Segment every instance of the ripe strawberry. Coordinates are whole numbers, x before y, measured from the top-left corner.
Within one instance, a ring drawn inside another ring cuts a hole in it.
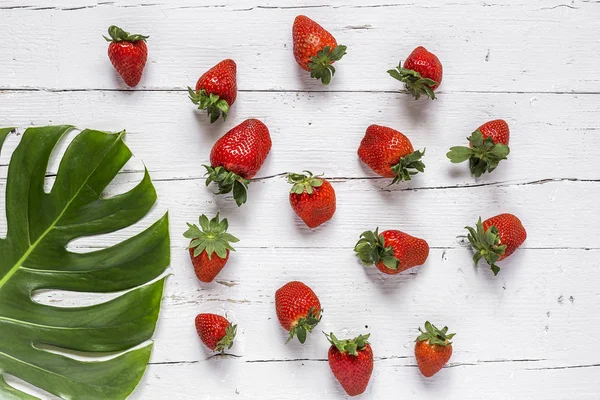
[[[108,32],[111,38],[104,37],[107,41],[111,42],[108,49],[108,55],[111,62],[116,70],[128,86],[135,87],[141,79],[142,73],[146,63],[148,51],[145,40],[149,37],[137,34],[131,34],[114,25],[109,27]]]
[[[304,343],[309,332],[320,322],[321,318],[322,309],[318,298],[311,288],[301,282],[293,281],[286,284],[277,290],[275,296],[275,303],[277,316],[282,327],[290,333],[286,343],[290,341],[296,334],[300,343]]]
[[[311,72],[311,77],[321,80],[326,85],[330,83],[331,79],[335,73],[335,69],[332,64],[336,61],[339,61],[346,53],[347,46],[341,45],[338,46],[334,37],[326,30],[317,23],[304,15],[300,15],[295,18],[293,26],[293,50],[294,56],[298,64],[305,70]]]
[[[338,340],[332,332],[326,336],[332,345],[328,352],[328,359],[330,368],[335,377],[340,383],[348,395],[355,396],[363,393],[367,388],[373,369],[373,354],[371,346],[367,341],[370,335],[361,335],[353,339],[347,340]]]
[[[184,233],[184,237],[192,240],[188,248],[196,275],[200,281],[207,283],[212,281],[225,265],[229,257],[230,250],[235,251],[229,242],[239,242],[237,238],[227,232],[228,226],[228,222],[226,218],[219,222],[219,214],[209,221],[206,215],[200,216],[199,220],[200,228],[196,225],[187,223],[189,229]]]
[[[229,131],[214,144],[210,156],[211,166],[203,165],[207,170],[206,187],[212,182],[218,183],[219,191],[215,194],[226,194],[233,191],[233,196],[238,206],[246,202],[247,196],[247,189],[250,179],[255,176],[265,160],[271,148],[272,144],[268,128],[260,121],[256,119],[248,119]]]
[[[420,334],[416,340],[415,351],[415,355],[419,369],[425,377],[430,377],[437,373],[448,361],[452,354],[452,343],[449,341],[456,335],[447,333],[449,327],[445,327],[440,331],[428,321],[425,324],[425,333],[419,328]]]
[[[222,115],[225,121],[228,111],[235,101],[237,95],[236,64],[232,59],[227,59],[220,62],[203,74],[197,82],[195,91],[188,87],[188,91],[190,99],[199,109],[206,110],[210,118],[212,124]]]
[[[442,65],[438,57],[421,46],[419,46],[411,53],[405,61],[403,67],[399,66],[395,69],[386,71],[394,78],[405,83],[406,90],[418,100],[423,93],[432,99],[436,99],[434,91],[438,88],[442,81],[443,69]]]
[[[288,183],[293,185],[289,197],[290,204],[295,212],[304,222],[310,228],[314,228],[331,219],[336,209],[336,198],[334,189],[327,180],[318,176],[313,176],[310,171],[304,171],[307,175],[292,173],[288,174]]]
[[[201,313],[196,316],[195,323],[197,332],[202,341],[210,350],[219,351],[224,353],[225,349],[231,349],[236,333],[237,325],[233,325],[224,317],[214,314]]]
[[[376,125],[372,125],[368,127],[359,147],[358,152],[359,158],[375,172],[384,177],[394,178],[391,184],[406,180],[411,180],[411,176],[424,171],[425,166],[421,159],[426,151],[415,151],[409,139],[400,132],[388,127]]]
[[[510,151],[508,146],[509,140],[509,129],[508,124],[503,120],[499,119],[487,122],[481,126],[466,139],[469,140],[469,147],[459,146],[452,147],[446,155],[450,159],[452,163],[460,163],[464,161],[469,160],[470,169],[473,176],[478,177],[487,172],[492,172],[498,165],[500,161],[506,159]]]
[[[527,233],[521,222],[515,215],[506,213],[492,217],[486,220],[482,223],[480,217],[476,225],[476,229],[469,227],[465,227],[469,232],[468,239],[475,250],[473,258],[476,265],[482,257],[487,261],[495,276],[501,270],[495,263],[511,255],[527,238]]]
[[[361,238],[357,243],[354,250],[361,261],[366,265],[370,265],[375,264],[380,271],[387,274],[397,274],[410,268],[424,264],[429,254],[429,247],[427,241],[412,236],[397,230],[387,230],[379,234],[377,227],[375,231],[366,231],[361,234]]]

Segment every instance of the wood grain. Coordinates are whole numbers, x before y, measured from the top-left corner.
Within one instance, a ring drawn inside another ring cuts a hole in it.
[[[126,141],[136,156],[103,194],[109,196],[132,189],[147,166],[160,197],[151,213],[136,226],[106,235],[76,240],[69,244],[70,251],[87,252],[110,246],[138,232],[169,210],[172,241],[172,262],[151,364],[133,399],[238,399],[291,400],[300,397],[345,398],[325,362],[328,344],[321,330],[347,336],[370,332],[376,359],[374,375],[364,399],[598,399],[600,347],[593,335],[600,325],[600,263],[598,200],[600,196],[600,78],[599,1],[587,0],[480,1],[306,0],[294,1],[222,0],[210,4],[204,1],[3,0],[0,4],[0,126],[66,124],[112,131],[127,129]],[[271,132],[274,148],[250,188],[248,203],[239,209],[230,198],[215,198],[205,183],[202,168],[216,139],[250,116],[264,120]],[[426,172],[392,188],[360,163],[355,152],[368,124],[388,125],[405,133],[417,149],[426,148]],[[393,278],[359,264],[352,249],[361,232],[375,227],[400,229],[427,240],[432,248],[427,263]],[[193,274],[182,233],[201,214],[219,212],[229,219],[231,232],[241,239],[226,268],[211,285],[200,283]],[[291,22],[301,12],[323,23],[348,49],[330,86],[322,87],[295,64],[291,50]],[[514,255],[500,264],[502,271],[495,278],[484,264],[474,268],[463,227],[500,212],[517,213],[527,229],[528,239]],[[465,143],[465,137],[486,120],[504,117],[511,127],[511,154],[493,174],[473,180],[465,165],[452,165],[444,156],[449,147]],[[305,346],[284,343],[286,335],[276,320],[272,293],[289,280],[302,280],[314,289],[325,309],[324,319]],[[312,231],[303,226],[288,205],[285,172],[307,169],[326,175],[336,189],[339,207],[332,221]],[[213,124],[188,101],[186,91],[208,67],[229,56],[237,61],[240,93],[227,121]],[[436,102],[412,101],[386,72],[419,44],[435,51],[445,65],[444,79]],[[107,58],[103,35],[110,24],[149,35],[150,59],[139,87],[129,90],[115,74]],[[453,356],[447,367],[432,379],[422,379],[415,365],[412,345],[418,329],[428,319],[457,333]],[[196,337],[193,320],[198,312],[221,312],[239,324],[239,336],[228,356],[210,355]],[[117,296],[46,291],[34,294],[37,301],[62,307],[91,304]],[[0,204],[4,204],[8,163],[20,135],[11,135],[0,153]],[[60,143],[47,170],[47,187],[52,186],[60,158],[76,131]],[[56,399],[10,376],[8,382],[44,399]],[[7,231],[3,210],[0,214],[0,235]]]

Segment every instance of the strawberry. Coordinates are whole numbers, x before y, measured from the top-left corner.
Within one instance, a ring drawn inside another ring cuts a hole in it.
[[[443,69],[442,65],[438,57],[421,46],[419,46],[411,53],[405,61],[403,67],[399,66],[395,69],[387,71],[392,77],[404,83],[407,91],[418,100],[423,93],[433,100],[436,98],[434,91],[438,88],[442,81]]]
[[[387,274],[397,274],[410,268],[424,264],[428,257],[429,253],[429,247],[427,241],[412,236],[397,230],[387,230],[379,234],[377,227],[375,231],[366,231],[361,234],[360,239],[355,246],[354,250],[361,261],[366,265],[370,265],[375,264],[380,271]]]
[[[326,85],[330,83],[331,79],[335,73],[335,69],[332,64],[336,61],[339,61],[346,53],[347,46],[341,45],[338,46],[335,38],[326,30],[317,23],[304,15],[300,15],[295,18],[293,26],[293,52],[297,63],[305,70],[311,72],[311,77],[321,80]]]
[[[239,241],[237,238],[227,232],[228,226],[228,222],[226,218],[220,221],[218,212],[215,217],[209,221],[208,217],[205,215],[200,216],[199,220],[200,228],[196,225],[187,223],[189,229],[184,233],[184,237],[191,239],[188,249],[196,275],[200,281],[207,283],[211,282],[226,264],[229,258],[230,250],[235,251],[230,242],[234,243]]]
[[[495,263],[504,259],[512,254],[527,238],[527,233],[521,222],[515,215],[506,213],[490,218],[482,222],[480,217],[476,225],[476,229],[469,227],[464,227],[469,231],[468,238],[475,251],[473,258],[476,265],[482,257],[487,261],[495,276],[501,270]]]
[[[301,282],[293,281],[286,284],[277,290],[275,296],[275,303],[277,316],[282,327],[290,333],[286,343],[293,339],[296,335],[300,343],[304,343],[308,334],[320,322],[321,318],[322,309],[318,298],[311,288]]]
[[[340,383],[348,395],[355,396],[363,393],[367,388],[373,369],[373,354],[371,346],[367,341],[370,335],[361,335],[353,339],[347,340],[340,340],[332,333],[326,336],[332,345],[328,352],[328,359],[330,368],[333,374]]]
[[[188,87],[188,91],[190,99],[194,104],[198,105],[198,109],[207,110],[211,123],[213,123],[222,115],[224,121],[230,108],[234,104],[237,94],[237,84],[236,77],[237,67],[235,62],[229,58],[220,62],[203,74],[197,81],[195,91]]]
[[[110,44],[108,50],[108,55],[111,62],[116,70],[128,86],[135,87],[140,81],[147,59],[148,50],[145,42],[148,37],[138,34],[131,34],[114,25],[109,27],[108,31],[110,38],[104,37]]]
[[[422,374],[426,377],[431,377],[443,368],[450,358],[452,354],[452,343],[449,341],[456,335],[447,333],[449,327],[445,327],[440,331],[428,321],[425,324],[425,333],[419,327],[420,335],[416,338],[415,355],[418,366]]]
[[[292,173],[288,174],[288,183],[293,184],[289,197],[290,204],[295,212],[304,222],[310,228],[314,228],[331,219],[336,209],[336,198],[334,189],[327,180],[319,176],[315,176],[309,171],[304,171],[307,175]]]
[[[265,160],[271,148],[272,144],[268,128],[260,121],[256,119],[248,119],[230,130],[216,142],[212,149],[210,156],[211,166],[203,165],[207,170],[206,187],[212,182],[218,183],[219,191],[215,194],[226,194],[233,191],[233,196],[238,206],[246,202],[247,196],[247,189],[250,179],[255,176]]]
[[[492,172],[498,165],[500,161],[506,159],[510,151],[508,146],[509,140],[509,129],[508,124],[503,120],[500,119],[487,122],[481,126],[466,139],[469,141],[469,147],[459,146],[452,147],[446,155],[452,163],[460,163],[464,161],[469,160],[470,169],[473,176],[478,177],[487,172]]]
[[[414,151],[413,147],[409,139],[400,132],[388,127],[376,125],[372,125],[368,127],[359,147],[358,152],[359,158],[375,172],[384,177],[394,178],[391,184],[406,180],[411,180],[411,176],[424,171],[425,166],[421,159],[426,151]]]
[[[210,350],[219,351],[224,353],[225,349],[231,349],[236,333],[237,325],[233,325],[225,318],[215,314],[201,313],[196,316],[195,323],[197,332],[202,341]]]

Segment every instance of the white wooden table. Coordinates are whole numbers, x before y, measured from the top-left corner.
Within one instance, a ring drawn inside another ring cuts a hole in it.
[[[158,204],[145,221],[128,230],[71,243],[76,252],[111,245],[145,228],[168,208],[172,235],[172,264],[150,366],[133,399],[241,399],[286,400],[301,398],[337,399],[345,397],[326,364],[328,344],[321,330],[347,336],[370,332],[376,360],[373,377],[364,399],[600,399],[600,242],[600,157],[600,2],[592,0],[548,0],[403,2],[395,0],[310,0],[292,1],[228,0],[121,0],[102,2],[87,0],[1,0],[0,5],[0,119],[4,127],[68,123],[102,130],[128,129],[127,143],[136,156],[110,188],[111,193],[126,191],[140,179],[143,159],[159,192]],[[270,128],[274,149],[250,188],[248,204],[238,209],[230,198],[215,198],[205,186],[201,164],[208,162],[211,146],[219,136],[248,117],[260,118]],[[393,188],[361,165],[355,152],[368,124],[390,125],[406,134],[417,148],[427,147],[427,172]],[[352,250],[360,232],[377,227],[400,229],[429,241],[431,253],[426,265],[392,278],[360,265]],[[241,239],[228,264],[212,285],[201,284],[194,276],[181,232],[202,213],[218,212],[229,218],[231,231]],[[324,87],[297,66],[292,56],[291,27],[295,15],[303,13],[324,24],[348,50],[330,87]],[[474,268],[463,227],[504,211],[520,216],[529,234],[524,246],[504,262],[497,278],[485,267]],[[506,118],[511,128],[511,155],[493,174],[474,180],[465,165],[452,165],[444,156],[449,147],[460,144],[481,123],[494,118]],[[301,225],[288,204],[284,172],[306,169],[326,173],[337,191],[338,211],[331,222],[313,232]],[[286,335],[277,322],[273,301],[274,291],[288,280],[302,280],[317,292],[325,309],[324,320],[305,345],[284,344]],[[226,122],[213,124],[188,101],[185,86],[193,86],[201,73],[224,58],[234,58],[238,66],[239,96]],[[444,65],[444,80],[436,101],[412,101],[385,72],[420,44],[437,53]],[[106,54],[107,44],[101,36],[111,24],[149,36],[149,61],[139,86],[130,91],[115,74]],[[427,319],[456,333],[452,362],[432,379],[421,378],[412,352],[417,330]],[[193,319],[200,312],[225,313],[239,325],[238,337],[229,357],[211,357],[196,336]],[[99,301],[99,296],[49,292],[38,299],[58,305],[87,304]],[[13,135],[3,149],[0,170],[4,190],[9,155],[19,140]]]

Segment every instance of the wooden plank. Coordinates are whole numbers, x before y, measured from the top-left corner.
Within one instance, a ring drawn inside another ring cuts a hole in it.
[[[238,63],[240,90],[308,90],[397,91],[401,86],[385,73],[420,44],[436,51],[445,66],[444,82],[440,93],[471,91],[516,92],[600,92],[600,80],[595,79],[600,52],[597,2],[578,2],[576,6],[555,1],[514,2],[493,4],[482,1],[423,3],[374,0],[370,1],[305,1],[298,7],[293,1],[263,4],[252,1],[236,2],[228,0],[213,6],[190,1],[175,5],[170,2],[118,2],[114,5],[87,2],[80,6],[71,1],[51,2],[9,2],[0,9],[0,22],[5,38],[0,45],[2,79],[0,87],[16,89],[104,89],[125,88],[124,84],[117,78],[106,56],[106,43],[102,37],[110,23],[151,35],[149,63],[138,89],[159,90],[178,88],[193,85],[201,73],[224,57],[234,58]],[[325,25],[350,50],[340,65],[333,84],[327,89],[311,78],[295,64],[291,49],[291,27],[294,17],[300,13],[307,13]],[[427,23],[409,23],[423,19],[425,14]]]
[[[408,135],[416,149],[427,148],[425,157],[426,173],[415,177],[412,182],[399,184],[398,188],[444,187],[497,183],[522,183],[555,178],[600,179],[599,169],[591,167],[597,162],[596,150],[600,144],[600,121],[596,117],[600,111],[600,95],[555,95],[454,93],[431,103],[416,103],[401,95],[390,93],[241,93],[227,121],[210,125],[203,111],[196,111],[184,92],[96,92],[0,92],[0,108],[6,111],[12,125],[22,126],[72,123],[79,127],[117,131],[128,129],[127,142],[138,159],[128,170],[140,171],[143,167],[141,159],[149,169],[154,179],[201,179],[205,171],[201,165],[208,162],[210,150],[217,138],[246,118],[255,117],[264,121],[270,129],[274,147],[257,177],[266,177],[286,172],[307,169],[332,177],[351,178],[377,176],[359,161],[356,152],[367,127],[374,123],[393,127]],[[506,118],[511,128],[511,154],[494,173],[475,180],[469,175],[467,164],[452,165],[444,155],[452,145],[466,145],[466,137],[483,122],[495,118]],[[9,137],[0,159],[0,175],[5,176],[10,153],[18,142],[17,138]],[[49,173],[56,172],[60,155],[68,141],[64,141],[50,168]],[[389,180],[382,179],[375,184],[383,188]]]

